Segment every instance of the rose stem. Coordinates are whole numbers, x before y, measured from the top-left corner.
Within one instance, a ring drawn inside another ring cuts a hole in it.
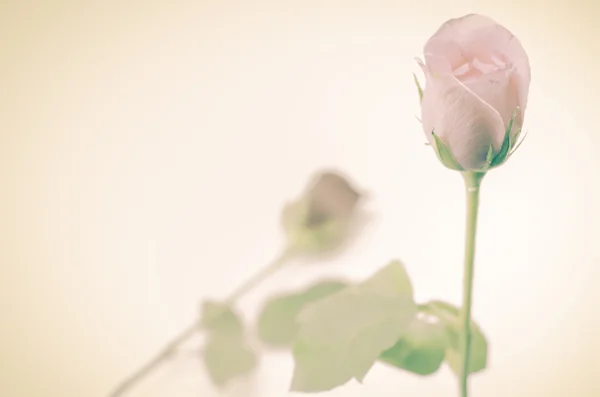
[[[118,384],[112,392],[107,395],[110,397],[119,397],[125,395],[129,390],[166,360],[174,354],[176,350],[180,345],[194,336],[199,329],[197,320],[195,321],[185,329],[162,348],[156,355],[128,377]],[[293,255],[293,249],[287,248],[280,253],[278,257],[251,277],[232,292],[226,300],[227,304],[232,305],[266,279],[283,267]]]
[[[468,383],[471,336],[471,314],[473,283],[476,233],[479,199],[480,183],[486,173],[464,172],[463,175],[465,183],[466,193],[466,225],[465,246],[464,267],[463,290],[463,302],[460,313],[460,318],[462,326],[460,345],[461,352],[460,383],[461,397],[468,397]]]

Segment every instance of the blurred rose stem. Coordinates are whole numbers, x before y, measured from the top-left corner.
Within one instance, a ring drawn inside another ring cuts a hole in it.
[[[461,397],[468,397],[468,383],[471,335],[471,314],[473,283],[475,251],[476,234],[479,200],[480,185],[485,173],[468,172],[464,172],[463,175],[465,183],[466,193],[466,223],[464,265],[463,294],[463,300],[460,315],[462,330],[460,342],[461,356],[462,360],[460,370],[460,385]]]
[[[107,396],[112,397],[121,397],[131,390],[134,386],[147,376],[165,361],[170,358],[183,343],[187,341],[199,331],[199,321],[194,321],[161,349],[156,355],[128,377],[118,384],[118,386]],[[291,247],[287,247],[271,262],[244,282],[227,297],[225,301],[228,305],[232,305],[284,266],[293,255],[295,251]]]

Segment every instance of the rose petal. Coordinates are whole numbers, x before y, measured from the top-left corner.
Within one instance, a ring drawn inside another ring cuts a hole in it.
[[[450,73],[446,73],[435,76],[427,70],[426,77],[426,86],[423,97],[422,106],[422,119],[424,131],[429,142],[433,144],[432,131],[445,142],[460,165],[467,170],[479,169],[485,164],[489,146],[493,145],[495,152],[499,152],[505,133],[503,120],[497,111],[473,92]],[[423,66],[426,71],[427,66]]]
[[[468,62],[468,58],[459,45],[455,42],[451,40],[432,40],[430,39],[424,53],[426,62],[434,72],[444,72],[453,70]]]
[[[519,106],[519,95],[516,87],[514,83],[514,68],[508,68],[510,69],[500,70],[487,74],[480,78],[464,81],[463,84],[485,102],[492,106],[500,115],[506,129],[508,126],[514,110]],[[521,124],[516,120],[513,126],[513,131],[517,131]]]
[[[492,63],[496,63],[493,58],[500,54],[510,64],[515,68],[514,83],[518,93],[518,104],[521,111],[518,121],[521,125],[526,106],[531,76],[529,59],[519,40],[507,29],[490,18],[475,14],[470,14],[462,17],[451,19],[444,23],[425,45],[424,51],[428,64],[430,57],[446,58],[454,70],[461,65],[460,59],[467,61],[475,58],[488,60]]]

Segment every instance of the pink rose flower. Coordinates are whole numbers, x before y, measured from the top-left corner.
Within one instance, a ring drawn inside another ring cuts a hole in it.
[[[455,161],[454,166],[441,159],[450,168],[467,171],[485,170],[501,163],[510,155],[523,122],[530,82],[530,67],[528,57],[520,42],[511,32],[488,17],[472,14],[446,21],[424,46],[425,63],[417,59],[425,75],[426,83],[422,98],[422,123],[426,136],[439,155],[450,154]]]

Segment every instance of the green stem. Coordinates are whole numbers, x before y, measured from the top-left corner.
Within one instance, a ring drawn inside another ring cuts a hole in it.
[[[248,279],[246,281],[230,294],[226,301],[228,304],[232,305],[257,286],[275,273],[288,262],[288,261],[295,253],[294,249],[290,246],[282,251],[275,260],[271,261],[270,263]]]
[[[463,302],[460,314],[462,329],[460,344],[461,352],[461,360],[460,383],[461,397],[468,397],[468,385],[471,333],[471,314],[473,283],[477,219],[478,214],[480,183],[486,173],[464,172],[463,175],[465,183],[466,193],[466,226],[465,245],[464,268],[463,291]]]
[[[156,355],[118,385],[108,396],[111,397],[120,397],[124,395],[136,385],[140,381],[158,367],[162,363],[173,355],[179,346],[194,336],[199,329],[198,322],[194,321],[161,349]],[[288,246],[279,256],[233,291],[225,301],[227,304],[232,305],[257,286],[263,281],[272,275],[285,265],[295,252]]]

